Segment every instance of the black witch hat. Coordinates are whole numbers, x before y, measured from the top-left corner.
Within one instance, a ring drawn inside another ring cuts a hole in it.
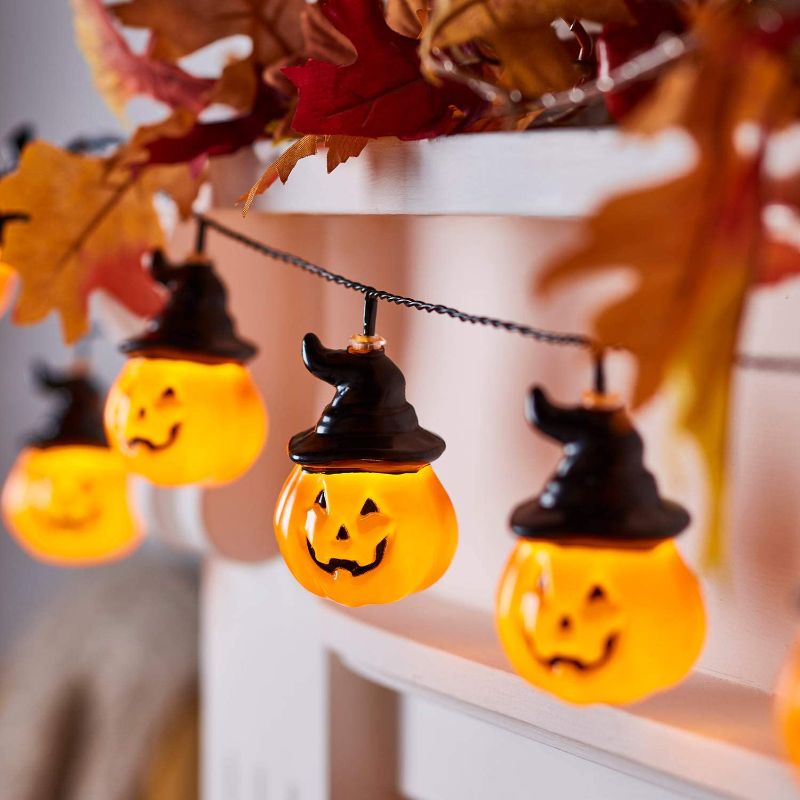
[[[382,462],[394,464],[427,464],[439,457],[446,447],[443,438],[420,427],[415,410],[405,397],[405,379],[401,371],[382,349],[358,352],[325,348],[315,334],[309,333],[303,338],[302,355],[305,366],[316,377],[336,387],[335,397],[324,410],[316,426],[295,435],[290,441],[288,451],[293,461],[302,465],[319,467],[339,462]]]
[[[58,405],[42,430],[28,438],[28,444],[37,448],[76,445],[108,447],[103,424],[103,396],[96,384],[85,374],[73,370],[57,371],[42,364],[36,364],[33,369],[34,380],[38,389],[54,396]]]
[[[170,264],[158,250],[153,257],[151,270],[153,277],[170,290],[170,298],[161,312],[151,320],[146,331],[141,335],[123,342],[119,349],[127,355],[199,361],[205,363],[246,362],[256,355],[257,349],[253,344],[239,337],[227,307],[227,291],[214,269],[212,262],[205,260],[191,260],[179,265]]]
[[[516,508],[512,514],[511,527],[521,537],[567,544],[620,547],[648,547],[675,536],[688,526],[691,517],[683,507],[660,496],[655,479],[643,464],[644,443],[622,408],[562,407],[552,404],[541,389],[536,386],[528,398],[527,415],[530,422],[545,435],[565,444],[565,455],[540,495]]]

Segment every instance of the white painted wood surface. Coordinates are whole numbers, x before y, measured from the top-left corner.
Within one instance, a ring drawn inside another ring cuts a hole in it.
[[[670,174],[690,161],[693,148],[687,139],[674,131],[649,139],[623,137],[613,129],[463,135],[429,141],[407,142],[380,140],[370,144],[362,155],[343,164],[327,176],[324,153],[300,161],[285,186],[276,185],[253,203],[253,211],[283,214],[488,215],[574,218],[586,214],[611,185],[619,189]],[[230,158],[214,160],[213,171],[216,207],[229,208],[254,183],[266,165],[280,153],[280,149],[264,148],[257,155],[248,150]]]
[[[791,640],[797,616],[792,605],[800,564],[800,494],[793,489],[800,462],[800,425],[795,378],[739,372],[731,438],[729,553],[725,572],[704,577],[710,629],[699,672],[679,688],[631,709],[571,708],[538,693],[509,672],[492,637],[490,617],[496,580],[513,542],[505,526],[509,508],[534,492],[554,465],[558,449],[534,436],[522,417],[522,400],[530,382],[542,382],[564,403],[576,398],[589,377],[585,356],[399,309],[381,307],[378,324],[405,376],[422,423],[445,436],[449,449],[435,467],[456,504],[461,527],[461,545],[450,571],[431,592],[394,607],[350,613],[328,606],[294,586],[281,564],[245,566],[214,559],[205,581],[205,800],[237,800],[412,797],[427,800],[480,797],[703,797],[788,798],[800,795],[781,758],[769,715],[771,687]],[[570,148],[557,148],[554,135],[400,145],[325,177],[310,158],[285,188],[277,185],[244,223],[232,210],[220,216],[229,225],[358,278],[429,300],[550,327],[581,329],[596,305],[625,284],[593,281],[549,299],[533,296],[534,275],[548,255],[575,242],[575,218],[627,181],[662,174],[687,157],[678,141],[650,142],[651,156],[612,158],[617,142],[610,132],[569,133]],[[329,399],[329,391],[305,374],[297,354],[301,334],[313,328],[332,346],[344,343],[359,319],[359,298],[267,262],[211,233],[208,244],[229,279],[234,305],[247,314],[243,331],[256,337],[264,349],[256,367],[272,414],[272,432],[244,519],[239,496],[226,509],[233,537],[241,525],[271,541],[271,508],[286,470],[285,441]],[[681,545],[696,566],[703,515],[703,486],[695,452],[672,434],[666,403],[657,403],[637,419],[664,492],[688,504],[697,520]],[[757,293],[750,305],[741,346],[752,352],[791,352],[800,335],[797,281]],[[242,190],[258,169],[243,158],[218,165],[217,202]],[[471,150],[469,187],[441,182],[433,196],[431,169]],[[633,365],[621,356],[610,365],[612,385],[626,393]],[[405,169],[403,152],[416,152],[425,169]],[[494,794],[486,795],[495,759],[502,781]],[[482,160],[502,165],[493,171],[472,166]],[[504,168],[506,146],[518,149]]]

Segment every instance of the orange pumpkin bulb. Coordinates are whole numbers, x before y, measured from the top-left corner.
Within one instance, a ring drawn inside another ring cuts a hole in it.
[[[62,397],[62,407],[48,431],[32,440],[32,444],[22,450],[5,483],[2,494],[2,508],[7,527],[23,548],[39,560],[67,566],[96,564],[123,557],[139,545],[141,528],[130,506],[128,474],[122,459],[106,445],[103,435],[99,394],[89,380],[82,374],[59,374],[40,367],[37,376],[40,386]]]
[[[452,503],[429,463],[444,451],[444,440],[420,427],[414,409],[406,400],[404,375],[386,355],[380,337],[355,337],[347,351],[327,349],[310,333],[303,340],[303,362],[314,375],[336,386],[336,394],[315,426],[291,438],[288,451],[296,464],[281,492],[275,512],[275,532],[282,555],[295,578],[309,591],[348,606],[393,602],[433,584],[444,574],[454,555],[457,542],[457,523]]]
[[[780,673],[775,696],[775,714],[779,736],[789,761],[800,772],[800,642],[796,642]]]
[[[158,252],[153,259],[152,274],[170,290],[170,300],[143,335],[123,343],[121,348],[130,358],[110,390],[104,417],[110,441],[125,460],[130,470],[161,486],[196,484],[211,486],[233,481],[249,469],[263,448],[267,433],[267,416],[262,397],[245,363],[257,353],[254,346],[239,338],[227,309],[227,293],[210,262],[195,260],[179,266],[170,265]]]
[[[621,704],[634,702],[682,681],[701,652],[706,628],[701,592],[695,576],[684,563],[674,543],[667,541],[648,549],[620,549],[597,547],[563,546],[547,542],[525,541],[517,544],[500,582],[497,603],[497,626],[502,645],[515,670],[530,683],[574,704],[598,703]]]
[[[653,476],[643,467],[643,442],[622,410],[615,405],[569,408],[553,406],[540,389],[533,389],[528,408],[529,419],[541,432],[566,444],[565,457],[541,494],[514,510],[511,525],[520,538],[502,577],[497,594],[496,619],[501,643],[514,669],[531,684],[571,703],[631,703],[676,684],[685,677],[701,652],[705,633],[705,614],[699,584],[670,539],[686,527],[690,518],[683,508],[660,497]]]
[[[8,310],[12,300],[17,278],[17,274],[13,266],[2,261],[2,253],[0,250],[0,316]],[[8,213],[0,213],[0,249],[1,250],[4,238],[6,227],[9,223],[24,223],[29,218],[26,214],[19,212],[10,212]]]
[[[234,363],[210,364],[178,359],[136,357],[129,360],[112,386],[106,406],[105,418],[108,435],[130,470],[161,486],[177,486],[187,484],[217,485],[234,480],[248,470],[263,448],[267,433],[267,414],[260,394],[247,367]]]
[[[454,555],[458,538],[455,512],[446,491],[428,464],[414,471],[394,473],[364,471],[324,472],[308,470],[297,464],[285,483],[276,507],[275,530],[282,555],[293,575],[307,590],[347,606],[393,602],[433,584],[445,573]]]
[[[63,566],[76,566],[97,564],[123,557],[137,547],[141,538],[141,530],[129,503],[128,473],[120,456],[107,447],[70,445],[44,448],[29,447],[22,450],[6,481],[2,495],[2,508],[7,528],[28,553],[39,560]]]
[[[11,304],[13,297],[14,289],[16,282],[16,271],[9,265],[0,261],[0,315],[5,314]]]

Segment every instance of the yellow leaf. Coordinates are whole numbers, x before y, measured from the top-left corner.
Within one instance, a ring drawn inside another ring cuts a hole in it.
[[[177,196],[184,209],[199,183],[185,166],[146,169],[136,172],[113,170],[111,160],[69,153],[43,142],[34,142],[24,149],[18,170],[0,180],[0,211],[7,209],[28,214],[29,222],[7,226],[2,256],[15,266],[22,284],[15,311],[15,321],[25,324],[38,322],[54,310],[59,313],[66,342],[73,342],[88,330],[87,311],[89,293],[96,289],[104,289],[138,315],[149,316],[159,309],[163,294],[142,265],[142,255],[164,245],[164,237],[153,203],[155,193],[165,190]]]

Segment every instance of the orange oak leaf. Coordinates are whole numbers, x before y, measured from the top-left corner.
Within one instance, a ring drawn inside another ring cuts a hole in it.
[[[59,312],[65,340],[72,343],[88,330],[87,311],[89,293],[102,288],[135,313],[147,317],[158,311],[163,299],[162,293],[141,264],[144,254],[164,245],[164,236],[153,201],[156,194],[165,190],[175,197],[184,213],[200,184],[200,177],[192,177],[187,166],[150,168],[136,171],[114,169],[112,160],[70,153],[43,142],[34,142],[24,149],[18,169],[0,180],[0,214],[7,208],[29,215],[27,222],[6,227],[2,257],[15,267],[22,285],[13,317],[20,324],[36,323],[53,311]]]
[[[252,59],[261,66],[265,67],[300,52],[303,40],[300,25],[301,13],[306,5],[304,0],[132,0],[109,9],[125,25],[136,28],[148,28],[152,33],[150,55],[154,58],[174,61],[222,38],[234,35],[245,35],[250,37],[253,43]]]
[[[697,22],[698,52],[672,69],[656,92],[634,116],[631,125],[647,132],[678,123],[693,136],[698,150],[696,163],[687,173],[662,184],[611,198],[587,222],[583,246],[550,264],[541,281],[542,289],[591,272],[624,267],[636,274],[635,289],[599,314],[595,322],[595,333],[603,344],[624,346],[633,352],[639,364],[633,405],[642,405],[664,384],[674,391],[679,424],[695,439],[704,458],[708,480],[706,557],[710,564],[720,560],[731,371],[747,290],[757,278],[764,251],[761,186],[764,150],[769,132],[784,125],[797,109],[797,96],[786,56],[760,45],[751,28],[726,13],[709,13]]]
[[[76,39],[90,67],[96,87],[114,112],[124,120],[126,103],[135,95],[148,95],[174,108],[184,108],[199,111],[207,104],[215,81],[194,77],[173,64],[158,60],[148,55],[138,55],[132,51],[116,26],[102,0],[72,0]]]
[[[544,93],[569,88],[581,78],[573,54],[559,38],[552,25],[553,20],[583,18],[600,23],[631,24],[633,20],[625,0],[436,0],[430,20],[423,34],[420,51],[423,68],[429,75],[436,76],[434,51],[478,42],[491,48],[502,66],[502,84],[507,88],[516,90],[526,97],[534,97]]]
[[[369,142],[370,138],[338,134],[319,136],[310,134],[300,138],[289,147],[273,162],[268,166],[248,193],[239,198],[242,209],[243,216],[247,214],[256,196],[265,193],[279,178],[284,184],[298,162],[302,159],[316,154],[319,148],[327,148],[327,168],[328,174],[351,157],[359,156]]]

